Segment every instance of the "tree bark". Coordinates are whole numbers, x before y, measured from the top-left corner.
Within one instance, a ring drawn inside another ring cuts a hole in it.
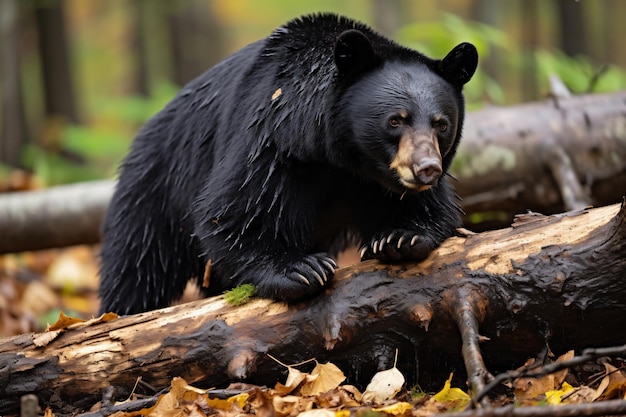
[[[126,395],[139,377],[157,389],[168,385],[172,377],[179,376],[196,385],[219,386],[238,380],[270,385],[283,380],[285,370],[268,355],[290,364],[313,358],[321,362],[332,361],[348,375],[348,382],[363,387],[376,370],[392,368],[396,349],[399,353],[398,368],[404,373],[409,387],[418,381],[424,389],[439,385],[452,370],[461,381],[468,380],[473,393],[480,391],[491,372],[517,367],[530,357],[549,351],[557,353],[570,349],[625,344],[626,322],[622,317],[626,304],[626,280],[622,279],[626,264],[626,209],[623,204],[550,216],[528,214],[507,229],[451,238],[422,263],[384,264],[370,261],[339,270],[329,289],[318,297],[292,305],[258,299],[238,308],[227,305],[222,296],[55,333],[21,335],[0,341],[0,414],[13,412],[23,394],[35,393],[48,405],[53,392],[59,402],[55,406],[88,407],[109,384],[119,387],[118,395]]]

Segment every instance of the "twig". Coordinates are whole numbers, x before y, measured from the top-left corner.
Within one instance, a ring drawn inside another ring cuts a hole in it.
[[[617,356],[626,354],[626,345],[613,347],[593,349],[585,349],[582,354],[566,361],[556,362],[541,367],[538,371],[530,372],[536,366],[525,367],[518,370],[514,370],[499,374],[480,391],[473,400],[476,404],[485,397],[494,389],[502,383],[514,380],[522,377],[529,378],[537,378],[569,368],[586,363],[598,358],[606,356]]]

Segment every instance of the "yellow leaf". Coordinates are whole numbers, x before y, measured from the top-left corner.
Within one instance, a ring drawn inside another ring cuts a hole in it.
[[[566,382],[562,382],[561,389],[557,390],[546,391],[545,393],[546,399],[549,404],[554,405],[561,403],[561,397],[575,389],[572,386]]]
[[[435,401],[456,407],[462,407],[470,401],[470,396],[459,388],[451,388],[451,380],[453,375],[451,373],[449,377],[445,383],[443,389],[432,397]]]
[[[243,409],[249,397],[249,393],[242,393],[228,398],[227,400],[231,403],[236,403],[240,409]]]
[[[346,409],[342,409],[344,410],[339,410],[335,412],[335,417],[348,417],[351,415],[351,411]]]
[[[401,389],[405,381],[404,377],[396,367],[390,369],[385,371],[381,371],[375,374],[362,396],[362,401],[367,403],[372,402],[380,403],[381,402],[394,397]]]
[[[232,402],[228,401],[227,399],[213,398],[207,398],[207,403],[211,408],[224,411],[229,411],[233,408],[232,406]]]
[[[309,396],[321,394],[336,388],[345,380],[345,376],[341,370],[335,365],[329,362],[325,364],[320,364],[318,363],[311,373],[311,376],[317,376],[315,379],[305,382],[301,388],[301,394],[304,396]]]
[[[395,415],[402,415],[413,408],[410,403],[404,402],[398,402],[398,403],[379,408],[372,409],[372,411]]]

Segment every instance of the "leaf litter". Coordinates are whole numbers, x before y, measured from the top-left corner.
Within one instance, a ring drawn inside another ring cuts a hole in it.
[[[341,385],[347,378],[335,364],[329,362],[322,364],[313,359],[293,365],[287,365],[269,355],[275,361],[286,368],[288,373],[284,384],[279,382],[272,388],[243,384],[233,384],[224,390],[206,390],[189,385],[182,377],[173,378],[168,392],[157,397],[154,405],[137,411],[127,412],[119,411],[109,415],[116,417],[150,416],[155,417],[194,417],[217,416],[229,417],[251,415],[262,417],[286,417],[290,416],[321,417],[331,416],[342,417],[370,412],[380,415],[401,416],[426,416],[441,413],[461,411],[471,405],[471,396],[460,388],[452,387],[452,373],[439,392],[430,394],[415,390],[407,391],[404,386],[405,378],[395,364],[392,368],[375,374],[362,394],[354,385]],[[579,384],[568,368],[540,376],[516,378],[512,383],[506,384],[513,395],[493,400],[490,405],[497,407],[512,403],[518,406],[557,406],[567,404],[584,404],[613,399],[626,400],[626,379],[625,366],[616,367],[605,357],[598,359],[594,367],[603,371],[593,374],[589,385]],[[48,329],[48,333],[54,333],[78,326],[88,326],[99,322],[115,319],[114,315],[106,315],[87,321],[77,320],[61,314],[58,321]],[[575,352],[570,351],[556,359],[555,363],[571,361]],[[310,372],[299,371],[296,367],[315,361],[315,368]],[[531,359],[521,369],[537,370]],[[137,398],[133,394],[129,399],[119,404],[131,404]],[[54,417],[54,413],[47,407],[45,417]],[[234,394],[223,397],[225,392]]]

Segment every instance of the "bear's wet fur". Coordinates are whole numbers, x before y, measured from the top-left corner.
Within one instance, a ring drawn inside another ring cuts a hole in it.
[[[351,244],[362,244],[362,257],[391,261],[423,259],[460,226],[460,210],[446,174],[460,140],[464,116],[463,85],[470,80],[477,66],[477,50],[469,43],[458,44],[443,60],[436,60],[392,42],[359,22],[327,13],[298,18],[275,30],[270,36],[240,50],[185,86],[174,99],[141,128],[122,164],[118,183],[104,222],[101,256],[101,310],[129,314],[164,307],[181,296],[189,278],[202,283],[207,262],[211,261],[210,282],[205,294],[217,294],[243,283],[255,284],[258,296],[290,301],[300,300],[320,292],[334,275],[336,253]]]

